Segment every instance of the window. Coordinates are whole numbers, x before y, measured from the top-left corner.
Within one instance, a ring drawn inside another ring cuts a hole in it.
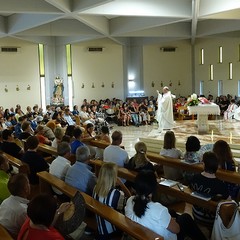
[[[223,82],[224,81],[220,80],[218,82],[218,96],[223,95]]]
[[[199,94],[202,95],[204,95],[204,81],[200,81],[200,90]]]
[[[200,64],[203,65],[204,63],[204,49],[202,49],[204,48],[200,49]]]
[[[44,53],[44,46],[43,44],[39,44],[38,46],[39,60],[39,68],[40,80],[40,84],[41,100],[41,106],[45,112],[46,108],[46,100],[45,83],[45,70]]]
[[[238,80],[238,97],[240,97],[240,80]]]
[[[221,45],[219,48],[219,63],[222,63],[223,61],[223,54],[222,56],[223,52],[223,48]]]
[[[69,108],[72,109],[73,107],[73,88],[72,71],[72,62],[71,49],[71,45],[69,44],[67,45],[66,46],[66,51],[67,67],[68,84],[68,88],[69,104]]]
[[[213,81],[214,77],[214,68],[213,64],[210,64],[210,80]]]
[[[232,80],[233,78],[233,73],[232,68],[233,66],[231,61],[229,64],[229,80]]]

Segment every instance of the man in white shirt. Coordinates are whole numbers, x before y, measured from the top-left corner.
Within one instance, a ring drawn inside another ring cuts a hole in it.
[[[122,142],[122,133],[119,131],[114,131],[112,135],[112,144],[105,148],[104,150],[103,157],[103,161],[108,162],[113,162],[117,164],[118,166],[123,167],[124,167],[124,163],[128,162],[129,159],[128,154],[125,150],[120,147],[120,146]]]
[[[58,156],[51,164],[49,170],[50,173],[60,179],[64,181],[65,179],[66,174],[68,170],[71,165],[71,162],[67,159],[70,155],[71,149],[69,143],[65,142],[62,142],[58,144],[57,149]],[[61,192],[55,188],[53,188],[53,190],[56,194],[61,195],[62,195],[62,192]]]
[[[67,121],[68,125],[76,125],[76,124],[73,120],[70,114],[71,114],[70,110],[67,108],[66,107],[64,114],[64,119]]]
[[[9,180],[8,185],[8,189],[11,194],[8,198],[4,200],[0,206],[0,224],[4,226],[13,237],[15,240],[16,238],[22,225],[25,221],[27,217],[27,206],[29,201],[28,201],[27,197],[29,196],[30,192],[30,187],[29,182],[27,176],[21,173],[19,174],[13,175]]]

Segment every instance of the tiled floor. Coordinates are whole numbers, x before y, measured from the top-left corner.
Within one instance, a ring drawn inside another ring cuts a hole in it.
[[[197,136],[200,140],[201,144],[211,143],[216,141],[222,139],[230,143],[230,136],[232,136],[231,140],[233,144],[240,144],[240,121],[233,120],[229,121],[225,121],[221,119],[217,120],[209,120],[209,130],[208,134],[200,135],[198,134],[197,129],[196,120],[188,120],[176,121],[176,126],[173,130],[176,136],[177,141],[181,141],[185,142],[188,136],[193,135]],[[123,144],[130,157],[135,154],[134,146],[137,141],[139,141],[139,137],[146,137],[158,139],[163,139],[165,132],[159,133],[158,130],[158,126],[155,124],[151,125],[146,125],[138,127],[133,126],[129,126],[125,127],[113,125],[112,133],[115,130],[120,130],[123,134]]]

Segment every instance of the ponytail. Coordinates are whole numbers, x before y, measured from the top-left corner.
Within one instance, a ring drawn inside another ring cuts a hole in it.
[[[146,209],[148,208],[147,205],[149,201],[149,199],[143,195],[139,196],[140,195],[136,195],[133,200],[134,202],[133,210],[137,217],[142,218],[140,217],[144,216]]]

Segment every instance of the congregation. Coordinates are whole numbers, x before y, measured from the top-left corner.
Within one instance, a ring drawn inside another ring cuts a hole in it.
[[[124,102],[117,99],[96,101],[92,99],[89,104],[85,98],[79,111],[76,104],[71,112],[68,106],[47,106],[46,113],[35,104],[32,109],[28,106],[25,113],[18,104],[14,112],[12,108],[4,110],[1,106],[1,140],[0,147],[2,152],[13,156],[28,164],[30,171],[28,175],[16,174],[4,154],[0,154],[1,193],[0,198],[0,224],[6,228],[14,239],[59,239],[65,239],[53,225],[59,215],[68,210],[70,206],[68,197],[54,187],[52,190],[54,195],[66,202],[57,209],[56,204],[49,196],[37,194],[30,200],[31,190],[40,184],[37,172],[46,171],[99,201],[119,211],[125,212],[126,216],[168,239],[183,239],[187,236],[193,239],[207,239],[198,227],[197,223],[202,223],[212,228],[215,217],[215,213],[201,207],[193,205],[192,210],[192,216],[186,213],[180,215],[175,212],[168,211],[167,206],[178,201],[163,194],[159,196],[156,189],[157,183],[162,177],[183,182],[193,190],[213,198],[217,195],[222,199],[239,199],[239,185],[221,181],[215,176],[218,168],[235,171],[234,160],[229,146],[225,141],[220,140],[213,144],[201,145],[197,137],[189,136],[186,142],[186,148],[185,153],[176,148],[176,139],[173,131],[167,131],[164,136],[164,145],[160,155],[178,159],[191,163],[200,162],[204,163],[204,171],[199,174],[182,171],[176,168],[154,164],[147,158],[147,148],[145,142],[138,142],[135,146],[136,154],[131,158],[121,145],[123,137],[121,131],[115,131],[110,135],[111,121],[114,121],[123,127],[131,124],[137,126],[150,124],[154,121],[157,108],[157,100],[151,96],[149,100],[145,99],[139,103],[135,99]],[[112,239],[122,233],[107,221],[96,216],[98,229],[97,239]],[[56,148],[57,154],[51,164],[46,162],[46,156],[38,152],[39,144],[46,144]],[[117,176],[117,166],[129,169],[138,173],[136,180],[133,184]],[[46,214],[45,218],[38,212],[34,212],[34,206],[40,202],[45,203],[52,211],[51,216]],[[90,159],[102,159],[105,163],[97,176],[89,164]],[[219,105],[223,116],[230,105],[228,100],[224,97],[220,97]],[[104,150],[91,146],[90,140],[98,140],[110,144]],[[178,111],[178,107],[186,104],[188,98],[178,98],[174,105],[174,111]],[[156,220],[153,215],[157,208],[161,213]],[[190,231],[186,224],[192,226]]]

